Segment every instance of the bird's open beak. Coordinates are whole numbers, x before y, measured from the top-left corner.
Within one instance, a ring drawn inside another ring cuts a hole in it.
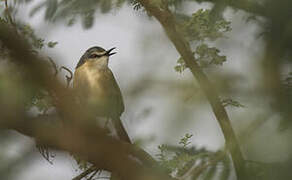
[[[114,48],[116,47],[112,48],[108,50],[107,50],[106,54],[107,56],[111,56],[117,53],[115,52],[111,53],[111,51],[112,51],[117,48]]]

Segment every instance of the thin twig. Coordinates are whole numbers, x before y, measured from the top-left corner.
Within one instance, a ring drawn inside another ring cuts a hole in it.
[[[225,152],[219,152],[215,154],[214,155],[214,156],[210,158],[207,162],[203,162],[202,164],[198,166],[199,165],[195,165],[185,174],[180,179],[180,180],[184,180],[189,178],[190,176],[192,180],[193,179],[197,179],[201,173],[205,170],[210,166],[214,165],[224,158],[226,154]]]
[[[53,164],[52,160],[49,158],[54,158],[55,156],[49,153],[51,152],[49,151],[48,147],[45,146],[40,144],[37,144],[36,146],[38,150],[45,160],[51,164]]]
[[[69,87],[70,83],[73,78],[73,74],[71,70],[64,66],[63,66],[59,69],[62,70],[63,69],[67,71],[68,73],[69,71],[70,76],[67,75],[65,76],[67,81],[67,89]]]
[[[101,172],[101,170],[97,170],[86,180],[90,180],[99,172]]]
[[[48,58],[52,65],[55,71],[54,76],[57,76],[58,73],[58,69],[56,64],[49,56]]]
[[[15,24],[13,20],[12,16],[9,10],[8,2],[9,1],[5,0],[5,13],[7,14],[8,20],[11,25],[15,26]]]
[[[80,174],[72,179],[73,180],[80,180],[88,175],[93,172],[97,170],[97,168],[93,165],[85,171]]]

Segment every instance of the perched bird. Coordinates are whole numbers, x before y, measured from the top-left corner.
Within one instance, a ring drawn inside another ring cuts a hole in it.
[[[117,53],[111,52],[116,48],[113,48],[106,50],[100,47],[96,46],[90,48],[83,54],[78,63],[74,72],[73,87],[76,92],[77,97],[84,108],[88,108],[89,112],[98,117],[105,117],[111,119],[111,120],[120,139],[127,142],[131,142],[129,137],[124,128],[120,119],[121,114],[124,112],[124,105],[122,95],[119,87],[110,68],[108,67],[109,57]]]

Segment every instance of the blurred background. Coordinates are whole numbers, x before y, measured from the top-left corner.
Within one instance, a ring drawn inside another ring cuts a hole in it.
[[[187,148],[194,154],[224,152],[225,144],[224,137],[208,101],[196,80],[182,62],[179,54],[166,35],[158,21],[134,1],[70,1],[39,1],[9,0],[8,5],[14,22],[28,38],[39,42],[42,46],[35,48],[39,55],[45,58],[49,57],[59,66],[65,66],[73,72],[80,57],[91,46],[100,46],[106,49],[116,47],[117,54],[111,57],[109,65],[113,72],[121,89],[125,104],[125,111],[121,118],[131,139],[153,156],[161,161],[174,175],[178,167],[168,167],[173,156],[166,155],[169,161],[160,160],[165,150],[170,151],[168,147]],[[244,3],[233,4],[223,0],[215,3],[190,0],[178,1],[172,0],[169,6],[183,27],[195,32],[186,35],[202,68],[216,88],[227,111],[236,134],[244,157],[256,173],[253,179],[291,179],[292,175],[289,171],[292,165],[291,96],[291,82],[292,76],[291,55],[292,13],[292,3],[284,0],[273,2],[269,0],[257,1],[253,3],[263,8],[245,8]],[[52,180],[71,179],[82,172],[78,165],[69,153],[50,150],[54,156],[51,164],[43,158],[35,146],[34,139],[10,131],[0,130],[0,179],[25,180],[34,180],[41,179]],[[236,179],[230,160],[225,159],[208,168],[197,178],[202,179]],[[6,84],[10,82],[6,55],[1,55],[1,68],[0,93],[5,93]],[[3,19],[7,18],[7,8],[4,1],[0,1],[0,7]],[[41,113],[40,105],[34,104],[28,110],[33,114]],[[58,76],[65,83],[66,71],[61,71]],[[108,174],[103,173],[98,179],[108,178]],[[207,25],[207,30],[199,27]],[[215,21],[216,27],[209,23]],[[185,145],[182,140],[188,140]],[[1,54],[5,53],[2,49]]]

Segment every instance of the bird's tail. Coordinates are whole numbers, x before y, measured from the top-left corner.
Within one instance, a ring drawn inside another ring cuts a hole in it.
[[[117,132],[117,134],[121,140],[126,142],[131,143],[131,141],[128,135],[128,134],[125,129],[120,118],[118,117],[114,118],[113,119],[113,123],[115,128]]]

